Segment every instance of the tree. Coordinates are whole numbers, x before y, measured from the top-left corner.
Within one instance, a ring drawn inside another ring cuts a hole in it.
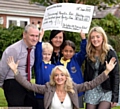
[[[22,27],[12,26],[8,28],[3,28],[5,27],[0,26],[0,58],[1,58],[3,51],[10,45],[21,39],[22,39],[22,35],[23,29]]]
[[[62,2],[67,3],[81,3],[91,5],[97,5],[101,7],[104,6],[105,8],[106,5],[105,4],[111,5],[114,4],[119,4],[120,2],[120,0],[30,0],[31,3],[37,2],[45,6],[47,6],[57,3],[64,3]]]

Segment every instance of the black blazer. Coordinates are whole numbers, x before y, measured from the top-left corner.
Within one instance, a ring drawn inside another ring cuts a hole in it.
[[[106,57],[105,61],[109,62],[112,57],[115,57],[117,62],[117,63],[114,69],[109,73],[109,77],[106,81],[101,84],[102,88],[106,90],[107,91],[112,91],[112,98],[111,102],[118,102],[119,92],[119,64],[117,56],[115,51],[110,49],[107,56]],[[86,81],[91,81],[94,77],[94,72],[95,74],[94,68],[94,64],[91,60],[86,58],[85,63],[84,79]],[[101,74],[106,68],[106,64],[104,61],[104,64],[102,64],[100,63],[99,69],[99,73],[97,74]]]

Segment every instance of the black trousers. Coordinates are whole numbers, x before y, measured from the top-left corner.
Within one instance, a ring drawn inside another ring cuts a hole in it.
[[[5,80],[3,85],[4,93],[5,96],[8,104],[8,107],[32,107],[33,109],[37,109],[37,102],[34,96],[34,93],[30,91],[27,90],[22,86],[14,79],[8,79],[6,80]]]
[[[40,98],[36,98],[38,103],[38,109],[44,109],[44,99]]]

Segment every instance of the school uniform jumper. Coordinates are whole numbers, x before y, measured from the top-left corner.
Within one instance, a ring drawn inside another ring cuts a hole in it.
[[[82,63],[84,62],[86,54],[86,39],[83,39],[80,45],[80,52],[74,54],[74,56],[70,59],[70,63],[69,61],[66,67],[68,70],[72,78],[75,83],[79,84],[84,82],[81,69]],[[57,65],[64,65],[60,62],[58,62]],[[82,92],[78,94],[79,96],[83,95],[83,92]]]
[[[44,84],[50,80],[50,76],[52,69],[56,66],[54,65],[49,63],[45,63],[42,59],[42,42],[38,42],[36,46],[35,53],[35,62],[34,66],[35,76],[35,83],[38,84],[44,85]],[[36,98],[42,98],[42,100],[44,96],[40,94],[37,94],[36,92]]]

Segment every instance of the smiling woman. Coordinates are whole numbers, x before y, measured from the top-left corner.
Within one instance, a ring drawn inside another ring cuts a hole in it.
[[[29,90],[31,90],[35,92],[40,93],[45,95],[44,98],[44,105],[45,109],[51,109],[55,108],[56,109],[60,109],[60,107],[64,107],[64,109],[75,109],[73,108],[79,109],[78,98],[78,93],[81,92],[92,89],[103,82],[107,79],[109,78],[108,75],[111,70],[115,67],[116,63],[116,59],[114,57],[110,59],[109,63],[106,62],[106,68],[101,75],[100,75],[95,79],[93,81],[82,83],[84,84],[77,84],[73,83],[72,79],[68,71],[64,66],[60,65],[57,66],[53,68],[50,79],[50,82],[49,82],[44,85],[33,84],[28,81],[24,78],[22,77],[17,68],[19,63],[20,62],[16,62],[15,64],[13,57],[9,57],[7,63],[9,67],[10,67],[14,74],[15,78],[21,85]]]
[[[65,33],[63,31],[57,30],[52,30],[50,34],[50,40],[49,38],[51,45],[52,43],[53,49],[54,47],[53,53],[51,59],[52,64],[57,64],[55,63],[59,62],[59,60],[60,60],[62,56],[61,49],[62,46],[65,41]]]
[[[99,75],[105,70],[105,65],[107,60],[108,61],[112,58],[110,57],[115,57],[117,63],[114,69],[110,72],[109,77],[106,81],[98,86],[92,90],[86,91],[84,96],[86,104],[86,109],[90,109],[90,107],[92,107],[91,109],[98,107],[98,108],[102,109],[106,109],[116,106],[118,101],[119,91],[119,63],[118,58],[116,52],[113,48],[108,42],[107,35],[102,27],[96,26],[91,29],[88,35],[88,40],[86,48],[87,56],[85,63],[84,80],[86,81],[90,81],[92,80]]]
[[[0,109],[6,109],[7,106],[7,102],[4,96],[4,93],[2,89],[0,87]],[[114,109],[120,109],[120,106],[116,106],[118,107],[111,108]],[[31,83],[34,83],[34,80],[32,80],[33,82]],[[86,108],[82,108],[80,109],[84,109]]]
[[[54,75],[53,76],[54,82],[57,84],[62,86],[63,85],[64,87],[64,83],[65,83],[67,79],[65,74],[58,69],[56,69],[56,71]]]

